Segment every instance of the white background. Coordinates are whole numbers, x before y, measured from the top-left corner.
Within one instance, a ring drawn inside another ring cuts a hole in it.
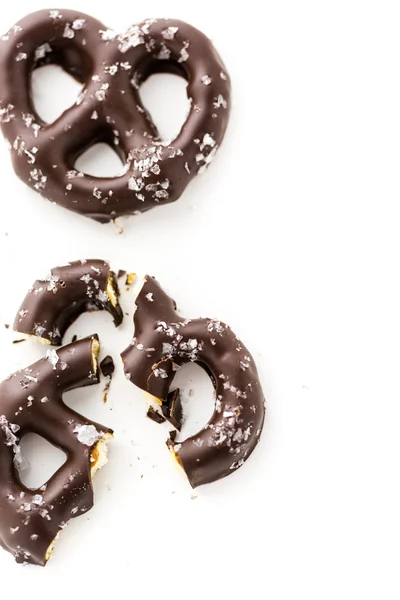
[[[46,569],[15,566],[10,555],[0,552],[0,596],[58,597],[185,598],[352,599],[398,599],[400,546],[400,285],[400,179],[400,8],[398,2],[365,0],[246,2],[235,4],[212,1],[154,0],[150,3],[107,2],[84,1],[79,7],[118,30],[146,17],[173,16],[190,22],[212,37],[232,76],[233,110],[226,140],[208,172],[191,184],[179,202],[119,222],[122,234],[114,224],[101,225],[52,205],[25,187],[14,175],[4,144],[0,151],[1,187],[0,249],[2,282],[0,313],[1,377],[41,356],[43,350],[27,342],[11,345],[14,335],[1,324],[11,322],[28,286],[57,264],[83,257],[108,258],[114,267],[155,275],[177,301],[183,315],[217,317],[229,323],[256,357],[268,404],[267,421],[259,447],[246,465],[230,478],[194,491],[170,460],[164,441],[168,429],[146,420],[143,396],[123,376],[117,353],[129,343],[135,288],[122,296],[123,309],[130,315],[117,331],[106,314],[84,315],[66,335],[100,333],[103,344],[102,356],[112,351],[118,372],[112,383],[107,405],[102,403],[102,386],[72,393],[65,399],[71,406],[115,429],[108,465],[95,477],[96,506],[88,515],[74,520],[62,534]],[[186,433],[192,433],[210,416],[212,387],[192,369],[183,380],[186,399],[192,388]],[[165,86],[148,83],[145,98],[166,128],[174,103],[166,99]],[[39,1],[3,2],[0,26],[4,31],[27,12],[44,7]]]

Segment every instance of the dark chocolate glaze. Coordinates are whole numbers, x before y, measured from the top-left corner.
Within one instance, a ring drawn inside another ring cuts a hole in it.
[[[247,460],[259,440],[264,421],[265,407],[263,394],[255,363],[248,350],[226,324],[212,319],[184,319],[175,312],[176,305],[153,278],[147,277],[136,301],[137,308],[134,316],[135,336],[131,344],[122,354],[126,377],[141,389],[165,402],[176,372],[182,364],[192,361],[203,367],[212,380],[216,392],[215,411],[206,426],[193,436],[180,443],[169,441],[190,482],[193,487],[212,482],[231,474]]]
[[[91,466],[91,454],[99,439],[112,431],[84,417],[67,407],[62,400],[62,393],[75,388],[99,383],[98,371],[94,369],[92,347],[94,339],[98,341],[97,336],[92,336],[56,350],[49,349],[47,358],[43,358],[30,366],[13,374],[0,384],[0,545],[14,556],[16,561],[45,566],[48,547],[70,519],[86,512],[93,506],[93,491],[90,472]],[[32,490],[22,485],[18,472],[22,460],[19,442],[25,434],[32,432],[38,434],[66,453],[67,459],[63,466],[40,489]]]
[[[43,10],[25,17],[0,39],[0,125],[11,146],[12,161],[17,175],[27,184],[45,197],[69,209],[103,222],[177,200],[193,177],[208,166],[222,141],[228,121],[230,104],[230,83],[225,66],[210,41],[203,33],[184,22],[172,19],[149,19],[128,29],[124,34],[118,35],[93,18],[76,11],[66,10]],[[190,113],[176,139],[170,142],[161,141],[156,128],[142,104],[138,89],[151,74],[169,72],[184,77],[188,83],[187,93],[191,103]],[[57,64],[85,85],[76,103],[51,124],[44,123],[35,112],[30,91],[30,76],[35,68],[50,63]],[[118,153],[127,165],[122,174],[114,178],[102,178],[86,175],[75,170],[75,163],[80,154],[97,142],[105,142]]]
[[[107,293],[107,286],[110,280],[117,300],[118,288],[116,278],[107,262],[95,259],[89,259],[73,262],[64,266],[53,268],[49,277],[44,280],[37,280],[27,294],[16,316],[13,327],[15,331],[45,339],[52,345],[61,345],[63,337],[67,329],[78,316],[87,310],[106,310],[112,315],[115,325],[119,326],[123,319],[123,313],[118,301],[114,307]]]

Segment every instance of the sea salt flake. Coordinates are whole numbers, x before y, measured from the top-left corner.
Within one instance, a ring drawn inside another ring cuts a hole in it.
[[[116,38],[117,34],[113,30],[109,29],[105,30],[106,31],[100,30],[100,33],[99,31],[102,40],[105,41],[110,41]]]
[[[98,90],[97,90],[94,95],[95,95],[95,98],[100,102],[104,101],[106,96],[106,90],[102,89]]]
[[[27,54],[25,52],[21,52],[17,54],[15,59],[16,61],[17,62],[21,62],[19,61],[26,60],[27,58]]]
[[[187,49],[189,46],[189,42],[184,42],[184,43],[183,47],[180,52],[180,57],[178,60],[178,62],[185,62],[189,57],[189,52],[188,54]]]
[[[49,398],[47,396],[43,396],[45,397],[42,397],[40,401],[41,403],[45,403],[49,402]]]
[[[39,324],[35,324],[34,327],[34,334],[39,337],[42,337],[46,330],[43,326]]]
[[[91,119],[96,120],[98,119],[98,115],[97,111],[93,111],[92,116],[91,114]]]
[[[10,532],[13,536],[19,529],[18,525],[17,527],[13,528],[14,527],[10,527]]]
[[[75,34],[69,23],[68,22],[65,26],[65,28],[63,33],[63,37],[69,39],[73,39],[75,36]]]
[[[224,326],[222,325],[220,321],[214,320],[210,320],[208,324],[207,325],[207,330],[210,332],[215,331],[218,333],[223,333],[225,330]]]
[[[169,196],[168,192],[165,190],[157,190],[155,193],[155,197],[161,199],[167,199]]]
[[[53,367],[53,370],[56,370],[56,366],[59,360],[59,357],[56,351],[57,350],[51,349],[53,350],[47,350],[46,357],[47,359]]]
[[[145,185],[142,178],[141,177],[137,178],[133,176],[128,180],[128,188],[131,190],[136,191],[140,191],[144,186]]]
[[[103,435],[103,432],[98,432],[94,425],[85,425],[77,424],[73,431],[73,432],[78,434],[77,437],[78,441],[84,445],[91,446],[95,444]]]
[[[161,48],[157,56],[158,59],[163,60],[167,60],[169,59],[171,55],[171,51],[167,48],[165,44],[161,44]]]
[[[153,370],[153,373],[155,377],[161,377],[159,378],[164,379],[168,378],[168,375],[164,368],[157,368]]]
[[[153,302],[154,301],[153,298],[153,293],[149,292],[150,293],[146,294],[145,298],[146,296],[146,298],[149,302]]]
[[[203,84],[208,86],[209,85],[211,84],[212,80],[208,75],[204,75],[201,80]]]
[[[80,30],[84,27],[86,20],[84,19],[76,19],[72,24],[72,29],[76,31],[79,30]]]
[[[11,121],[11,120],[15,118],[15,116],[12,112],[13,108],[14,110],[14,105],[10,104],[9,104],[4,108],[0,108],[0,124],[3,123],[7,123]]]
[[[97,299],[101,302],[103,303],[107,303],[109,299],[107,294],[105,291],[101,290],[100,289],[97,295]]]
[[[168,343],[165,343],[165,341],[162,345],[162,352],[163,356],[170,356],[174,353],[175,349],[173,345]]]
[[[113,65],[107,66],[104,69],[104,71],[112,76],[114,76],[118,71],[118,63]]]
[[[228,104],[227,102],[221,94],[219,94],[213,103],[214,108],[217,109],[221,107],[221,106],[225,109],[226,109]]]
[[[144,40],[143,33],[137,25],[133,25],[123,34],[118,36],[119,43],[118,48],[121,53],[125,53],[131,48],[135,47],[139,45],[144,44]]]
[[[44,43],[36,48],[35,53],[35,61],[45,58],[46,54],[52,52],[52,48],[51,47],[48,43]]]
[[[177,33],[179,28],[177,27],[170,26],[161,32],[163,37],[167,40],[171,40],[174,39],[175,34]]]
[[[207,146],[214,147],[216,143],[215,141],[209,133],[205,134],[203,138],[203,142],[204,146]]]
[[[99,190],[96,186],[93,191],[93,196],[97,198],[97,199],[101,199],[102,194],[101,190]]]
[[[63,18],[62,17],[62,16],[58,10],[50,10],[49,13],[50,18],[54,20]]]

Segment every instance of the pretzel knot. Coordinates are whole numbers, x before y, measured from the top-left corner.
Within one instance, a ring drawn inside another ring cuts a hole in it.
[[[96,335],[54,350],[49,350],[47,357],[12,375],[0,384],[0,479],[1,485],[0,510],[2,517],[0,525],[0,545],[14,555],[16,561],[42,565],[46,564],[57,536],[71,518],[81,515],[93,507],[93,491],[91,477],[104,462],[107,439],[113,435],[111,430],[89,420],[67,407],[62,401],[62,393],[81,386],[94,384],[99,382],[96,354],[100,345]],[[65,463],[40,489],[32,490],[22,485],[18,473],[24,465],[19,442],[28,433],[36,433],[63,450],[68,457]]]
[[[229,117],[230,95],[230,82],[223,63],[207,37],[185,22],[168,19],[152,19],[130,27],[124,34],[118,35],[93,18],[79,12],[50,10],[33,13],[16,24],[0,41],[0,125],[10,144],[14,169],[22,180],[47,198],[69,209],[89,216],[101,222],[106,222],[118,216],[145,211],[159,204],[177,200],[193,177],[206,168],[214,156],[223,138]],[[139,87],[150,75],[162,72],[175,73],[188,81],[187,92],[191,105],[188,117],[176,139],[170,142],[162,141],[149,115],[141,103]],[[57,64],[85,85],[75,104],[50,125],[43,122],[35,112],[30,91],[30,78],[33,70],[45,64]],[[75,170],[75,161],[87,148],[101,141],[115,149],[125,163],[124,171],[115,178],[101,178],[87,175]]]

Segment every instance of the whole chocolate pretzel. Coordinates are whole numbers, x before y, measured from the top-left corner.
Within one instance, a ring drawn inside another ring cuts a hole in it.
[[[115,325],[119,326],[123,319],[123,313],[118,301],[119,291],[116,277],[108,262],[96,258],[71,262],[66,265],[53,268],[49,277],[44,280],[36,280],[24,299],[19,309],[14,322],[14,330],[26,335],[35,336],[52,345],[61,345],[66,330],[79,315],[86,311],[95,310],[106,310],[112,315]]]
[[[71,518],[76,517],[90,510],[93,505],[92,475],[106,462],[106,440],[112,436],[112,430],[89,420],[67,407],[62,400],[62,393],[75,388],[99,383],[97,363],[99,344],[97,336],[92,336],[55,350],[49,350],[47,356],[28,367],[15,373],[0,384],[0,545],[14,556],[17,562],[25,562],[44,566],[49,558],[57,536]],[[64,451],[68,457],[65,463],[40,489],[32,490],[22,484],[18,474],[23,460],[19,443],[23,436],[31,432],[36,433]]]
[[[184,319],[176,313],[176,304],[161,288],[154,278],[147,277],[136,301],[137,308],[134,316],[135,336],[131,344],[122,354],[126,377],[137,386],[157,399],[163,404],[168,402],[169,390],[178,369],[183,363],[196,362],[205,370],[212,380],[216,394],[214,413],[206,426],[193,436],[180,443],[171,439],[168,444],[194,487],[223,478],[238,469],[249,457],[259,440],[264,421],[265,411],[264,398],[255,363],[248,350],[225,323],[211,319]]]
[[[210,41],[203,33],[184,22],[170,19],[149,19],[118,35],[93,18],[76,11],[66,10],[44,10],[27,16],[14,26],[0,41],[0,125],[10,144],[14,169],[22,180],[45,197],[69,209],[103,222],[177,200],[193,177],[211,162],[223,138],[228,121],[230,104],[230,82],[225,67]],[[191,102],[190,113],[178,136],[171,142],[162,142],[156,128],[142,104],[138,88],[151,74],[165,72],[181,75],[188,81],[187,95]],[[85,85],[74,106],[67,110],[52,124],[46,124],[36,114],[31,97],[30,78],[34,68],[50,63],[58,65]],[[87,175],[75,170],[76,158],[97,142],[103,142],[114,148],[126,164],[121,176],[113,178],[101,178]]]

